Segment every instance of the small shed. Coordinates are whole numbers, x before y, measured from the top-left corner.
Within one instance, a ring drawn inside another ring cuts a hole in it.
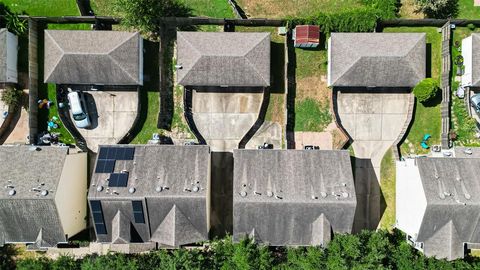
[[[18,44],[18,40],[17,36],[9,32],[5,27],[0,30],[0,83],[17,83],[17,64]]]
[[[317,48],[320,42],[320,30],[319,26],[313,25],[299,25],[294,29],[293,34],[294,43],[294,47],[305,48]]]

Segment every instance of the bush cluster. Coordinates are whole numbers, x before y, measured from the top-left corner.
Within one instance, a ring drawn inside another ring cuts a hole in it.
[[[415,96],[421,103],[425,103],[436,97],[440,89],[440,88],[437,81],[431,78],[426,78],[419,83],[414,87],[413,92]]]
[[[24,259],[17,262],[16,269],[71,269],[94,270],[109,269],[124,270],[137,269],[141,270],[168,269],[300,269],[406,269],[476,269],[480,268],[480,262],[478,258],[468,257],[464,260],[458,260],[451,262],[424,257],[405,241],[405,235],[397,231],[391,232],[380,230],[382,231],[365,231],[359,234],[336,235],[327,247],[272,248],[255,244],[248,240],[244,240],[239,243],[232,243],[231,238],[209,242],[204,248],[196,249],[161,250],[148,253],[135,255],[111,254],[102,256],[94,255],[78,260],[68,257],[62,257],[57,260],[43,259]]]
[[[363,7],[350,9],[333,13],[329,13],[319,12],[311,16],[303,18],[289,18],[288,21],[293,26],[303,24],[311,24],[320,26],[322,32],[328,34],[332,32],[370,32],[374,30],[377,24],[377,21],[381,19],[389,19],[397,17],[400,5],[398,0],[361,0]]]

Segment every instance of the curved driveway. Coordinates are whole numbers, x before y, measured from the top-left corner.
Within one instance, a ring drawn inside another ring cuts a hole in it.
[[[405,125],[408,125],[408,115],[409,107],[413,105],[414,96],[410,93],[401,93],[381,92],[377,93],[359,92],[345,92],[337,91],[337,111],[340,123],[353,141],[352,146],[355,153],[356,160],[355,165],[355,177],[357,184],[357,196],[359,208],[365,211],[362,215],[366,219],[361,221],[360,227],[365,227],[373,229],[377,226],[382,214],[381,205],[381,192],[379,187],[380,177],[380,165],[384,155],[397,139]]]

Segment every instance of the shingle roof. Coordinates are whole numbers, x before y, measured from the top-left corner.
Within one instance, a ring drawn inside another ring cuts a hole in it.
[[[33,243],[38,241],[40,246],[53,246],[60,242],[65,242],[66,240],[56,207],[54,195],[62,172],[64,162],[68,151],[68,147],[38,147],[39,151],[27,146],[0,146],[0,181],[2,188],[0,195],[0,246],[6,242],[24,242]],[[40,192],[48,189],[48,195],[42,196]],[[15,190],[15,196],[8,195],[10,190]],[[19,224],[29,224],[20,229]]]
[[[349,233],[352,229],[356,204],[356,198],[350,157],[347,151],[325,151],[315,150],[309,151],[287,150],[234,150],[233,227],[233,235],[236,240],[254,231],[255,237],[273,245],[319,245],[328,242],[330,225],[334,232]],[[325,224],[330,224],[327,229]]]
[[[63,84],[94,84],[117,85],[141,85],[143,74],[141,45],[142,41],[140,36],[136,31],[135,33],[115,31],[83,31],[61,30],[45,30],[45,50],[44,81],[54,83]]]
[[[439,254],[447,256],[449,258],[454,258],[452,254],[458,254],[458,249],[463,250],[463,242],[476,243],[480,243],[480,183],[477,176],[480,175],[480,159],[476,158],[418,158],[417,162],[427,201],[427,206],[417,238],[417,242],[438,242],[434,239],[439,238],[448,240],[428,247],[429,254]],[[444,227],[448,225],[452,228]]]
[[[329,46],[329,63],[330,67],[329,82],[330,86],[359,87],[413,87],[426,76],[426,33],[332,33]]]
[[[7,74],[7,30],[6,28],[2,28],[1,30],[0,28],[0,82],[2,82],[6,80]]]
[[[100,146],[100,153],[107,148],[135,148],[133,160],[116,160],[114,171],[119,172],[125,169],[129,174],[127,187],[108,187],[107,180],[109,173],[93,173],[92,182],[88,196],[89,200],[100,200],[102,206],[107,235],[96,235],[99,242],[124,241],[133,241],[135,235],[125,236],[120,228],[130,227],[143,242],[150,241],[156,242],[163,246],[175,247],[208,239],[207,216],[207,189],[210,177],[209,173],[210,155],[208,146],[140,145],[113,145],[111,146]],[[132,200],[141,200],[145,209],[145,223],[136,223],[132,210]],[[133,194],[128,191],[131,186],[136,188]],[[97,186],[103,186],[102,192],[97,190]],[[119,210],[122,214],[122,219],[118,218]]]
[[[476,87],[480,87],[480,34],[478,33],[473,33],[472,36],[472,86]]]
[[[177,75],[178,83],[185,86],[270,86],[270,33],[210,32],[177,32],[178,59],[177,64],[183,67],[177,70]]]

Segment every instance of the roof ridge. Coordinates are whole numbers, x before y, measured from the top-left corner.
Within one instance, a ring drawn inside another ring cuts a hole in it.
[[[43,32],[50,37],[49,38],[61,52],[61,55],[55,63],[54,67],[50,72],[50,73],[44,75],[44,78],[50,78],[50,77],[53,73],[53,72],[56,68],[60,62],[64,57],[65,56],[65,52],[62,48],[57,42],[50,34],[48,31]],[[43,80],[46,81],[47,81],[47,79]],[[45,38],[44,39],[45,41]],[[46,75],[48,76],[45,76]]]
[[[258,74],[267,85],[270,85],[270,81],[267,81],[263,76],[261,73],[250,60],[248,56],[252,51],[258,47],[267,39],[269,39],[269,34],[267,34],[261,41],[257,43],[248,51],[243,56],[252,69]],[[271,57],[271,47],[270,50],[269,57]],[[270,40],[269,41],[270,43]],[[271,63],[270,64],[271,66]],[[269,68],[270,70],[270,67]]]
[[[115,57],[113,57],[109,54],[107,54],[110,59],[121,69],[124,73],[134,81],[138,83],[139,83],[139,82],[138,78],[134,78],[122,67],[118,61],[113,58]]]

